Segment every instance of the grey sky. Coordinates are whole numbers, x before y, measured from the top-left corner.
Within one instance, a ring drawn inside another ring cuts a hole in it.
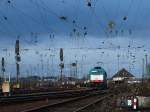
[[[150,22],[149,24],[150,16],[149,14],[150,10],[150,6],[149,8],[150,1],[146,0],[78,0],[10,0],[10,4],[7,0],[0,0],[0,49],[8,48],[8,51],[6,52],[2,50],[0,56],[7,56],[6,60],[8,64],[7,65],[7,72],[13,74],[15,73],[14,66],[15,62],[14,57],[14,46],[16,38],[19,36],[21,43],[21,49],[28,48],[28,51],[21,51],[22,60],[21,64],[22,68],[21,71],[24,76],[26,74],[27,68],[30,72],[29,65],[36,69],[37,69],[38,63],[40,67],[40,56],[44,57],[45,68],[45,72],[47,72],[46,65],[48,59],[49,61],[50,67],[52,59],[49,55],[55,55],[54,60],[54,68],[56,72],[55,75],[59,75],[58,63],[59,65],[59,48],[64,48],[65,63],[67,64],[66,68],[66,74],[68,74],[68,69],[67,67],[70,62],[74,62],[77,58],[80,67],[83,63],[86,74],[90,68],[97,65],[96,63],[101,61],[105,64],[102,65],[107,71],[110,77],[118,70],[117,65],[117,55],[120,54],[120,68],[124,67],[128,69],[131,68],[130,71],[137,76],[141,76],[142,70],[142,59],[145,53],[149,54],[150,44],[149,46],[150,41],[149,37],[150,27]],[[112,29],[107,25],[112,21],[116,25]],[[91,2],[91,7],[87,6],[88,2]],[[87,56],[83,62],[82,58],[83,56]],[[50,51],[44,49],[49,49],[48,48],[55,49]],[[136,59],[133,59],[132,55],[136,55]],[[79,69],[79,75],[81,75],[81,69]],[[126,16],[126,20],[122,19]],[[132,46],[128,49],[128,45]],[[95,48],[91,50],[87,48]],[[131,63],[135,60],[134,64]],[[100,48],[97,51],[96,48]],[[87,33],[87,35],[83,34]],[[70,48],[77,48],[73,49]],[[50,69],[51,72],[51,66]]]

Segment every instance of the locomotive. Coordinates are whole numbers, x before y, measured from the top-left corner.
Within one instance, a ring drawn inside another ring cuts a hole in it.
[[[107,73],[106,72],[102,67],[98,66],[99,67],[95,67],[90,70],[88,76],[88,80],[89,78],[87,85],[88,87],[102,89],[107,89]]]

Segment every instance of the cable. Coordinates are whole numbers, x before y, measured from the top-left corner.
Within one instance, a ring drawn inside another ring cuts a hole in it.
[[[139,1],[139,3],[138,3],[136,12],[134,14],[136,15],[134,16],[135,18],[134,17],[132,24],[133,22],[132,28],[133,26],[133,30],[138,27],[134,26],[135,25],[138,23],[138,18],[140,15],[140,11],[139,10],[141,9],[142,3],[144,1],[140,0]]]
[[[47,28],[46,26],[46,29],[43,25],[43,24],[41,24],[41,22],[39,20],[32,16],[26,13],[20,9],[18,9],[18,8],[14,6],[13,9],[14,9],[18,12],[26,17],[29,17],[33,22],[37,24],[37,25],[42,25],[42,26],[45,30],[51,29],[49,30],[53,31],[54,30],[49,27]]]
[[[131,0],[130,4],[129,2],[129,7],[127,9],[126,19],[124,17],[123,19],[118,27],[119,30],[120,28],[122,33],[124,32],[122,30],[124,29],[122,29],[124,24],[126,20],[127,18],[128,20],[129,16],[128,18],[129,14],[131,11],[132,6],[134,2],[132,1],[134,0]]]
[[[43,3],[45,2],[41,0],[41,4],[40,4],[43,9],[50,14],[54,15],[54,16],[62,22],[63,21],[65,23],[67,23],[67,25],[71,25],[72,21],[70,20],[69,20],[68,16],[65,20],[60,18],[64,18],[66,16],[60,16],[56,13],[50,9],[51,8],[46,5],[48,4]],[[81,29],[83,28],[77,25],[76,26],[77,28]]]
[[[6,31],[7,28],[9,30],[9,32],[12,32],[13,33],[12,29],[14,29],[14,27],[12,25],[9,20],[10,18],[9,18],[6,16],[7,15],[2,12],[2,9],[0,13],[2,14],[1,23],[3,22],[3,23],[6,23],[6,24],[8,26],[8,25],[11,26],[11,27],[7,27],[4,24],[2,29],[5,29],[3,33],[6,33],[7,35],[8,31]],[[11,28],[12,27],[12,28]]]
[[[107,38],[108,36],[105,32],[105,28],[104,30],[105,26],[100,22],[102,21],[96,22],[101,25],[100,26],[100,27],[106,36]],[[99,20],[98,17],[95,12],[92,8],[90,8],[92,13],[97,20],[95,21]]]
[[[36,6],[37,10],[39,10],[40,15],[44,26],[49,29],[50,28],[52,30],[51,33],[57,30],[52,29],[50,26],[51,25],[47,25],[49,24],[45,21],[47,21],[45,16],[44,16],[46,13],[43,7],[41,7],[42,2],[41,1],[41,0],[40,1],[39,3],[38,0],[35,1],[33,0],[30,1]]]

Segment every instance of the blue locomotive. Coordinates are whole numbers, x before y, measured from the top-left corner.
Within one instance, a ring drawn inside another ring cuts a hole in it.
[[[101,67],[97,66],[99,67],[95,67],[93,68],[89,71],[88,80],[89,78],[87,85],[89,87],[101,89],[107,89],[107,74],[105,70]]]

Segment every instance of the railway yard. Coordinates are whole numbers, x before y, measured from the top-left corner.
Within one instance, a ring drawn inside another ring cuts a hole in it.
[[[77,91],[61,92],[57,93],[59,94],[51,95],[53,93],[49,93],[49,95],[42,97],[42,95],[38,96],[38,101],[32,97],[28,99],[27,97],[26,99],[24,95],[23,98],[19,98],[19,100],[16,95],[15,98],[14,98],[10,100],[9,98],[5,98],[5,100],[3,99],[4,100],[0,102],[2,106],[1,109],[2,112],[6,112],[10,110],[13,112],[19,112],[17,111],[24,112],[45,112],[49,111],[54,112],[78,112],[82,111],[87,108],[96,103],[101,102],[107,98],[113,97],[112,96],[112,94],[109,94],[108,91],[102,91],[90,89],[90,90],[82,90],[75,92]],[[47,97],[49,96],[54,96],[52,97]],[[23,100],[25,101],[22,101]]]
[[[150,112],[150,28],[150,0],[0,0],[0,112]]]
[[[131,90],[132,86],[127,87],[126,85],[121,85],[120,87],[118,86],[110,89],[104,90],[85,88],[67,89],[63,88],[63,92],[61,87],[60,90],[55,88],[57,91],[54,90],[50,92],[40,92],[24,94],[19,94],[5,97],[3,96],[0,97],[1,112],[10,112],[8,111],[15,112],[126,112],[131,111],[136,112],[130,108],[126,107],[125,108],[119,107],[117,105],[117,99],[122,97],[131,96],[135,95],[135,91],[137,92],[136,94],[141,94],[139,89],[138,91]],[[144,112],[149,112],[150,110],[148,109],[144,109]],[[148,96],[148,91],[147,94]]]

